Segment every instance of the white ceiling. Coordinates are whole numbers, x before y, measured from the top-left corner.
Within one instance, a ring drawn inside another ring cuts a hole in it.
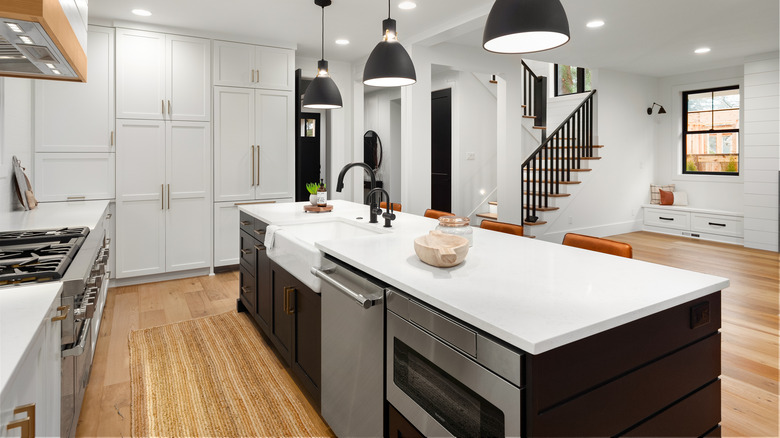
[[[665,76],[741,64],[746,56],[775,51],[780,47],[780,2],[775,0],[562,0],[570,23],[571,41],[561,48],[525,56],[531,59],[552,61],[593,68],[605,68],[655,76]],[[231,35],[254,41],[263,40],[296,44],[300,56],[320,58],[320,9],[310,0],[92,0],[89,5],[90,21],[133,22],[195,30],[200,34]],[[418,7],[410,11],[397,9],[398,0],[392,0],[392,17],[397,19],[400,41],[433,44],[444,42],[476,48],[481,47],[482,26],[493,0],[417,0]],[[381,21],[387,17],[387,2],[383,0],[333,0],[333,4],[325,10],[325,57],[330,60],[355,61],[366,57],[381,36]],[[607,24],[599,29],[587,29],[584,23],[595,18],[603,19]],[[148,9],[154,14],[144,19],[131,14],[133,8]],[[712,51],[704,55],[694,55],[693,50],[702,46],[712,47]],[[348,38],[352,44],[338,47],[334,41],[338,38]]]

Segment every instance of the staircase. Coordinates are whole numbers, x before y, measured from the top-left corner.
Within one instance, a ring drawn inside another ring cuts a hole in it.
[[[522,164],[521,171],[523,192],[520,202],[522,201],[524,233],[527,237],[531,237],[537,227],[542,228],[559,214],[559,203],[564,202],[581,182],[579,177],[592,171],[589,164],[601,159],[599,152],[604,145],[593,145],[593,110],[595,90],[591,91],[584,99],[559,126],[546,137],[546,78],[535,76],[523,62],[524,73],[524,118],[534,118],[534,128],[542,130],[542,142]],[[476,214],[482,218],[498,220],[497,202],[490,202],[490,212]]]

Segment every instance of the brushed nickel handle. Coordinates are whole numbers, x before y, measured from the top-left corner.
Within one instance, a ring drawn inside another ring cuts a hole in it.
[[[267,248],[263,245],[257,244],[258,245],[254,245],[254,248],[259,251],[267,250],[265,249]]]
[[[254,234],[259,235],[264,235],[266,234],[265,230],[260,230],[257,229],[253,230]]]
[[[252,186],[255,186],[255,171],[254,167],[255,157],[255,149],[254,145],[251,146],[252,150],[252,160],[251,164],[252,178]]]
[[[73,200],[85,200],[86,197],[84,196],[69,196],[66,198],[68,201]]]
[[[165,115],[165,100],[161,100],[161,106],[162,114]]]
[[[15,416],[24,412],[27,416],[25,418],[9,422],[7,426],[7,430],[11,430],[15,428],[21,428],[21,438],[35,438],[35,404],[33,403],[17,407],[13,411]]]
[[[51,321],[54,322],[65,320],[67,318],[70,308],[69,304],[64,306],[58,306],[57,309],[58,312],[63,312],[59,315],[51,318]]]
[[[111,131],[110,136],[110,146],[114,146],[114,131]]]
[[[257,185],[260,186],[260,145],[257,145]]]
[[[168,207],[169,211],[171,207],[171,201],[170,199],[171,195],[170,184],[168,184],[167,187],[167,199]]]
[[[256,70],[257,74],[257,81],[255,82],[260,83],[260,73],[259,69]]]
[[[172,115],[172,107],[171,102],[172,101],[168,100],[168,114],[169,116]]]
[[[246,226],[251,224],[251,222],[249,221],[240,221],[240,224]]]
[[[247,255],[251,254],[252,251],[248,249],[241,249],[240,252],[245,255]]]
[[[164,185],[165,184],[161,184],[161,209],[164,210],[165,208],[165,196],[164,189],[165,191]]]

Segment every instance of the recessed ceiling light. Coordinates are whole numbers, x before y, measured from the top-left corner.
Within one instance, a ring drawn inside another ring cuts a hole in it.
[[[142,9],[134,9],[133,8],[132,13],[139,16],[147,17],[152,15],[152,13],[150,11]]]
[[[25,35],[18,36],[22,42],[26,44],[33,44],[33,41],[29,37]]]
[[[16,23],[6,22],[6,25],[13,31],[17,33],[23,33],[23,29],[17,24]]]
[[[61,72],[60,71],[56,69],[52,69],[52,72],[56,75],[61,75]]]
[[[54,64],[50,63],[46,63],[46,66],[51,69],[55,69],[56,68]]]
[[[594,20],[589,22],[585,25],[589,28],[596,28],[601,27],[606,23],[602,20]]]
[[[404,1],[400,3],[399,2],[398,8],[406,10],[413,9],[417,6],[415,2],[409,1]]]
[[[699,48],[694,51],[697,54],[701,54],[710,52],[712,50],[708,47],[701,47],[703,48]]]
[[[346,45],[350,44],[350,41],[347,39],[337,39],[335,42],[336,44],[341,45]]]

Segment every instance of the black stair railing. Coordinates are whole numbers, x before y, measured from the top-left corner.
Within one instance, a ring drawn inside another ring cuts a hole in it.
[[[521,173],[523,180],[524,193],[521,197],[525,223],[533,223],[537,221],[537,211],[541,208],[548,208],[550,194],[560,194],[560,186],[562,182],[571,181],[572,169],[581,169],[582,157],[593,157],[593,103],[596,90],[593,90],[551,134],[543,140],[541,144],[523,163],[521,167]]]
[[[541,127],[546,126],[547,103],[547,78],[544,76],[537,76],[525,62],[521,61],[523,80],[523,116],[534,116],[534,126]],[[541,137],[544,138],[544,130]]]

